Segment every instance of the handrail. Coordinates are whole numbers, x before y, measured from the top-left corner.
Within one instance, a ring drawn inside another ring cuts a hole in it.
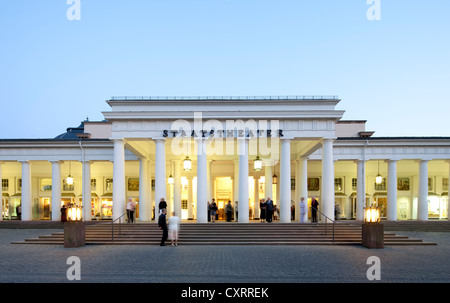
[[[310,207],[313,209],[320,213],[320,214],[326,218],[325,223],[325,238],[327,238],[327,221],[329,220],[331,221],[333,225],[332,226],[332,239],[334,243],[335,241],[335,220],[333,220],[327,216],[315,207]],[[316,222],[316,227],[318,224],[318,222]]]
[[[128,213],[124,213],[124,214],[112,221],[112,243],[114,240],[114,224],[118,219],[119,221],[119,235],[121,235],[121,218],[127,214]]]

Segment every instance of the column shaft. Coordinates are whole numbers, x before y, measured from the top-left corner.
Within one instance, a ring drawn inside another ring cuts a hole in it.
[[[419,181],[418,204],[418,220],[424,220],[424,221],[428,220],[428,161],[426,160],[421,160],[419,163]]]
[[[173,161],[174,165],[174,206],[173,210],[178,217],[181,218],[181,208],[182,210],[181,203],[181,161],[176,160],[178,161]]]
[[[308,195],[307,180],[308,176],[307,172],[308,158],[306,157],[301,157],[299,160],[299,194],[298,201],[294,201],[298,204],[296,204],[296,208],[298,208],[298,212],[300,213],[300,209],[299,204],[301,196],[302,197],[304,197],[306,205],[307,205],[308,201]],[[308,212],[306,210],[304,217],[306,223],[308,220]]]
[[[388,173],[387,196],[387,220],[393,221],[397,221],[397,160],[388,160]]]
[[[125,142],[122,140],[114,140],[114,151],[113,174],[113,220],[117,219],[124,214],[126,209],[125,205],[126,201],[125,182],[125,147],[124,149]]]
[[[239,196],[238,203],[239,219],[238,217],[240,223],[249,223],[249,183],[248,179],[249,175],[248,164],[248,139],[238,139],[239,163]]]
[[[157,222],[159,215],[159,203],[162,198],[166,199],[166,166],[165,143],[165,139],[158,139],[154,141],[156,146],[155,149],[155,194],[154,198],[155,202],[155,221]]]
[[[150,221],[151,215],[150,208],[149,191],[149,187],[151,187],[151,183],[148,178],[148,163],[149,161],[145,158],[140,158],[139,163],[140,164],[139,169],[139,221],[145,222]]]
[[[364,219],[364,207],[366,207],[366,201],[365,180],[365,160],[361,160],[357,161],[357,188],[356,209],[356,220],[361,221],[365,220]]]
[[[52,166],[52,190],[51,207],[52,221],[60,221],[61,219],[61,166],[61,162],[59,161],[53,161],[51,162]]]
[[[290,140],[286,139],[281,140],[280,171],[280,201],[279,205],[280,209],[280,223],[291,223],[291,183],[290,150]]]
[[[335,199],[334,190],[334,170],[333,147],[333,140],[329,139],[324,139],[322,143],[322,194],[321,198],[322,206],[322,211],[326,216],[332,220],[334,220]]]
[[[22,161],[22,182],[21,205],[21,211],[22,209],[21,217],[22,221],[32,221],[32,190],[31,185],[32,187],[31,180],[31,163],[28,161]]]
[[[207,223],[207,184],[208,186],[207,177],[207,165],[206,142],[202,139],[198,139],[197,142],[197,223]]]

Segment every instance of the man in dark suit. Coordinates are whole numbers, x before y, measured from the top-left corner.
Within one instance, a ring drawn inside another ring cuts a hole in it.
[[[166,220],[166,208],[163,208],[161,211],[161,215],[159,216],[158,225],[159,227],[163,232],[161,241],[160,246],[164,246],[166,241],[168,237],[168,230]]]
[[[317,212],[319,203],[318,202],[313,195],[311,202],[311,210],[312,222],[317,222]]]
[[[272,222],[273,212],[273,201],[268,196],[266,203],[266,220],[268,223]]]

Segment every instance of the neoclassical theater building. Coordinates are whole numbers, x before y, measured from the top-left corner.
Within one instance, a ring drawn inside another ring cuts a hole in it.
[[[282,222],[299,222],[299,201],[302,196],[309,202],[313,196],[319,201],[319,211],[332,220],[363,220],[363,208],[373,204],[380,208],[384,220],[448,220],[450,137],[375,137],[373,131],[367,131],[363,120],[342,120],[344,111],[335,109],[340,100],[337,96],[290,96],[281,97],[115,97],[106,101],[112,109],[103,113],[104,121],[84,121],[77,127],[71,127],[64,133],[53,138],[39,139],[0,139],[0,170],[2,206],[2,220],[60,220],[62,204],[74,203],[83,206],[84,220],[114,220],[126,213],[126,204],[131,199],[139,204],[136,215],[138,221],[151,221],[158,212],[158,203],[162,197],[167,201],[169,213],[173,211],[183,219],[202,223],[207,222],[207,203],[215,199],[219,209],[219,219],[224,219],[224,208],[229,201],[238,213],[238,221],[244,223],[259,219],[259,201],[270,197],[277,206],[277,221]]]

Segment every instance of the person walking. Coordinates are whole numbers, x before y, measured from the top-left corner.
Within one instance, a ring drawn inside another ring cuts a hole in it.
[[[267,204],[266,209],[266,220],[269,224],[270,223],[272,222],[273,212],[274,207],[273,202],[270,198],[269,196],[266,201]]]
[[[214,199],[213,198],[211,205],[211,221],[214,222],[215,222],[216,218],[216,214],[217,210],[218,210],[217,205]]]
[[[226,220],[227,222],[231,222],[232,215],[233,209],[232,204],[231,206],[231,201],[228,201],[228,203],[225,208],[226,214]]]
[[[311,210],[312,218],[312,222],[317,222],[317,212],[319,203],[318,202],[313,195],[311,202]]]
[[[304,200],[305,200],[304,197],[301,197],[299,205],[300,213],[300,223],[305,223],[306,209],[306,204]]]
[[[177,216],[176,216],[175,212],[172,212],[172,216],[169,219],[169,227],[168,225],[169,233],[169,237],[171,240],[171,245],[174,246],[174,245],[177,246],[178,240],[178,235],[180,223],[180,218]],[[175,240],[175,245],[174,243]]]
[[[127,211],[128,223],[134,223],[134,213],[136,208],[136,204],[130,197],[129,200],[127,204]]]
[[[264,223],[266,219],[266,212],[267,204],[265,200],[263,198],[260,203],[260,223]]]
[[[161,229],[163,231],[160,246],[165,246],[165,241],[167,240],[168,236],[168,229],[166,219],[166,208],[163,208],[159,217],[158,223],[159,229]]]

